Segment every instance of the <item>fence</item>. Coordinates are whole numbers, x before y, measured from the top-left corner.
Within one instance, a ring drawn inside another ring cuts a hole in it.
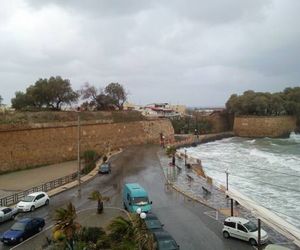
[[[9,206],[14,204],[18,202],[22,199],[27,195],[33,192],[37,192],[41,191],[46,192],[71,182],[77,179],[77,172],[66,176],[62,177],[37,186],[31,188],[21,192],[15,193],[5,197],[1,198],[0,199],[0,206]]]

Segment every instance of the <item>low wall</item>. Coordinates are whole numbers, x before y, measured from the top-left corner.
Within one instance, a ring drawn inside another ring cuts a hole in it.
[[[272,117],[258,116],[241,116],[239,117],[235,117],[234,122],[234,128],[233,128],[235,136],[246,137],[269,137],[273,138],[280,137],[285,137],[289,135],[293,131],[296,129],[296,118],[292,116],[276,116]]]
[[[0,126],[0,173],[19,169],[23,169],[39,165],[46,165],[76,159],[78,146],[78,127],[76,122],[70,122],[66,123],[44,124],[38,127],[35,123],[31,128],[13,127],[9,128]],[[166,119],[151,121],[143,121],[122,123],[100,124],[96,122],[81,123],[81,152],[88,150],[94,150],[101,153],[127,146],[139,144],[154,143],[159,143],[161,131],[169,142],[174,140],[174,131],[171,122]]]

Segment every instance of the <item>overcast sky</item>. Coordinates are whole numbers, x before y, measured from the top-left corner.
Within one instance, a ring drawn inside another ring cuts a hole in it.
[[[130,92],[129,101],[139,104],[145,104],[153,102],[168,102],[193,106],[223,106],[232,93],[241,93],[248,90],[277,92],[287,87],[300,86],[300,0],[159,0],[155,1],[145,0],[0,0],[0,94],[4,99],[4,103],[9,103],[16,90],[24,90],[38,79],[59,75],[70,80],[74,89],[78,89],[86,82],[101,88],[111,82],[120,82]]]

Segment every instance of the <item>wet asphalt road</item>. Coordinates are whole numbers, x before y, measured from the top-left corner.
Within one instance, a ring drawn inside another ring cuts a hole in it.
[[[53,224],[53,215],[56,208],[64,206],[70,201],[76,206],[77,211],[89,208],[96,208],[95,203],[87,199],[88,195],[94,190],[107,191],[106,195],[113,196],[109,206],[115,206],[122,207],[121,188],[124,182],[139,182],[149,193],[150,198],[153,202],[153,210],[165,226],[163,227],[175,238],[181,249],[186,250],[223,250],[227,249],[236,250],[253,249],[248,243],[233,239],[223,239],[221,230],[223,226],[214,219],[207,215],[212,210],[200,204],[189,201],[174,191],[167,189],[157,154],[158,147],[150,145],[142,146],[130,147],[120,154],[115,156],[111,159],[112,163],[112,175],[98,176],[89,182],[82,185],[81,196],[78,195],[77,187],[66,191],[51,198],[50,206],[40,208],[31,213],[19,214],[18,218],[31,216],[36,217],[43,217],[46,221],[46,227]],[[13,221],[0,224],[0,234],[12,226]],[[0,249],[9,249],[10,247],[4,246],[0,242]],[[21,246],[17,249],[27,249]],[[31,242],[37,241],[36,239],[32,239]]]

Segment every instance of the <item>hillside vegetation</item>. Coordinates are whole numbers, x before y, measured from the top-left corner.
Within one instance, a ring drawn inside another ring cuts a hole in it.
[[[79,113],[81,121],[88,121],[97,120],[103,121],[103,123],[112,123],[123,122],[140,121],[145,119],[140,112],[134,111],[103,111],[91,112],[87,111],[78,113],[73,111],[43,111],[38,112],[9,112],[0,114],[0,124],[22,124],[41,123],[64,122],[68,122],[77,121]]]

